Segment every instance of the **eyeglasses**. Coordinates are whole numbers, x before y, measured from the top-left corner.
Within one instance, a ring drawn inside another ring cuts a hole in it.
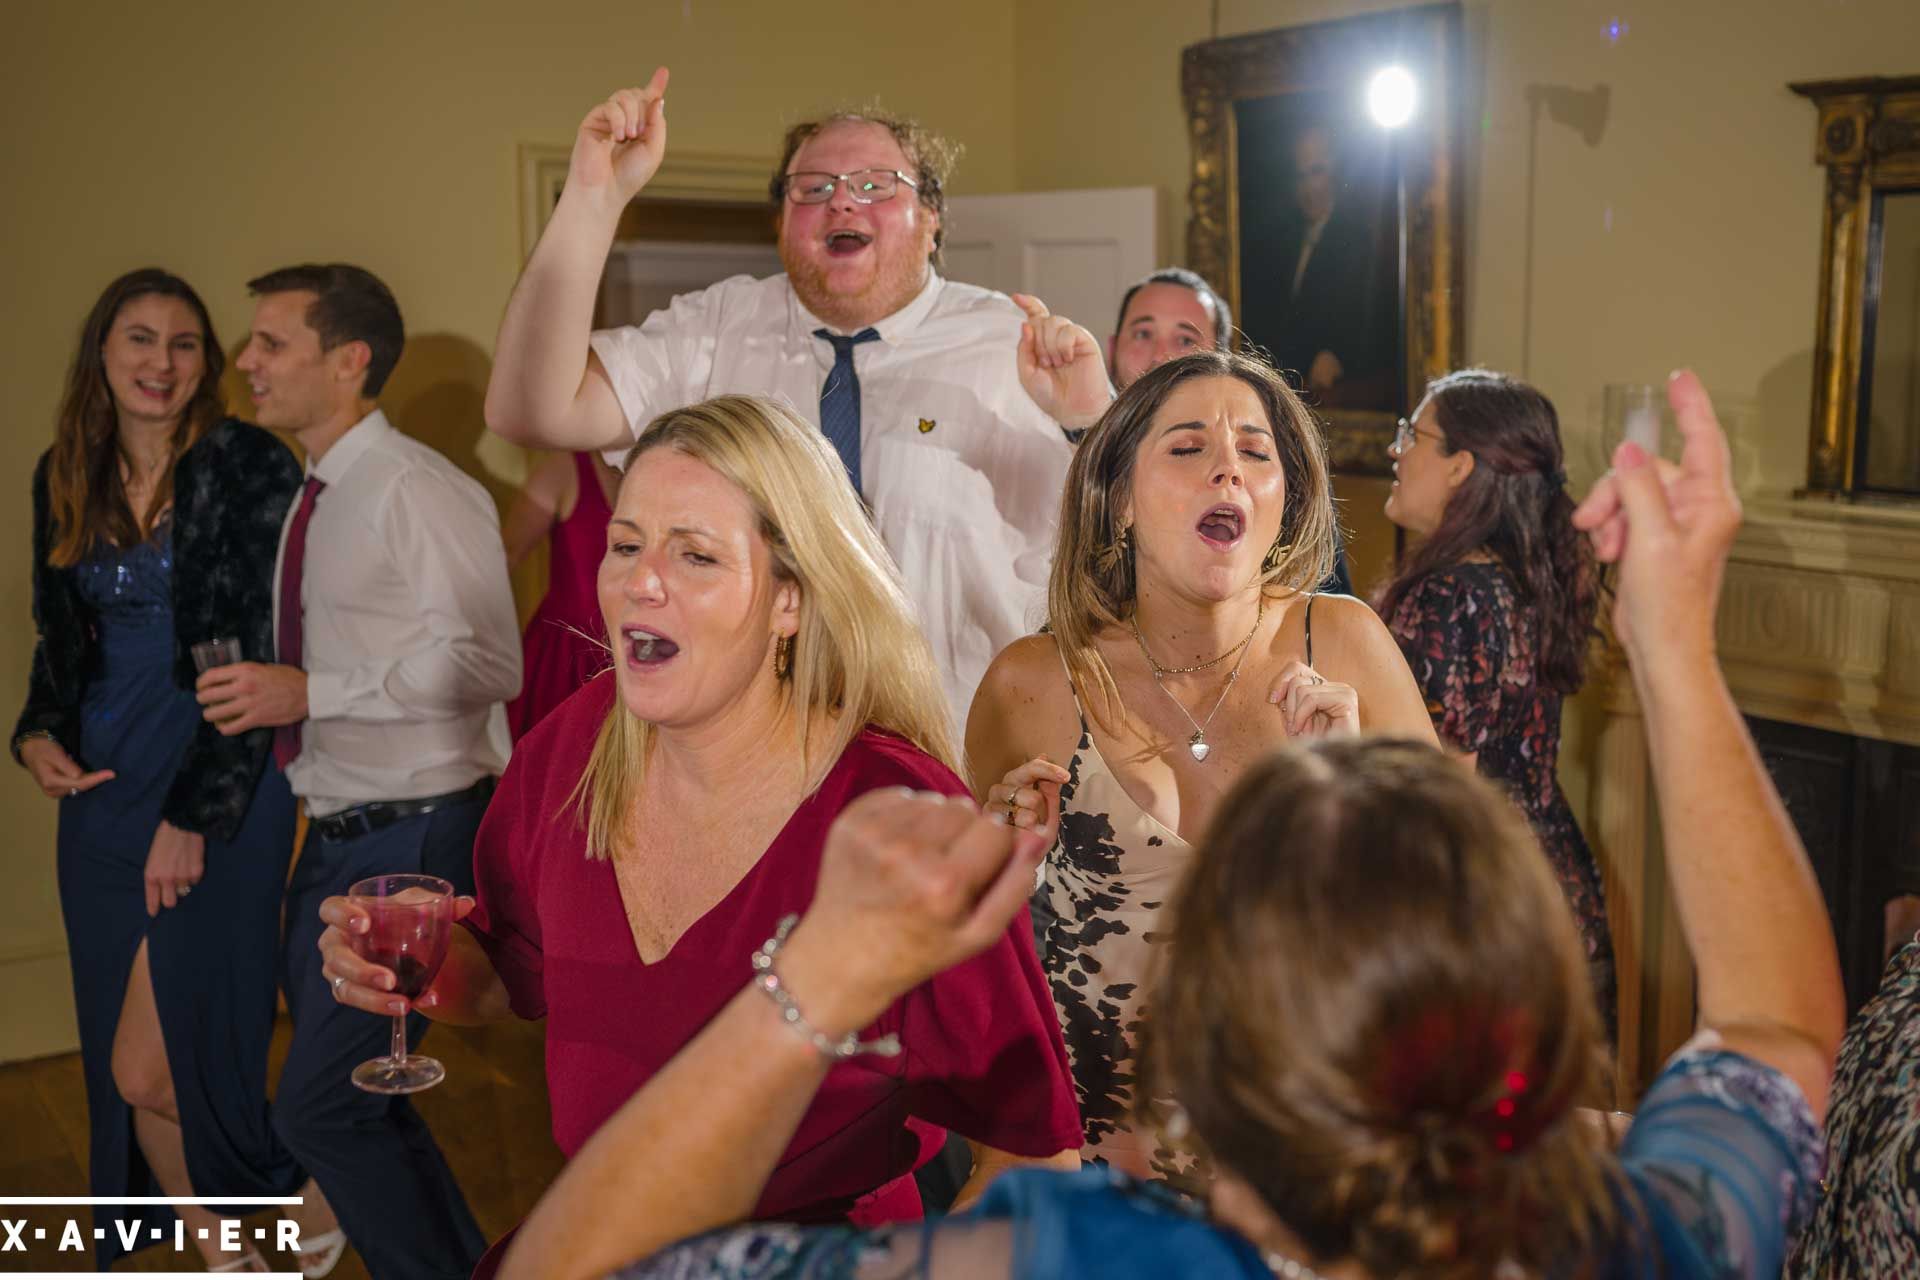
[[[1406,454],[1414,445],[1418,436],[1426,435],[1444,444],[1444,438],[1440,433],[1419,430],[1410,419],[1400,418],[1397,422],[1392,444],[1393,451],[1397,454]]]
[[[916,192],[920,189],[914,180],[898,170],[871,168],[845,174],[806,171],[792,172],[783,176],[782,183],[785,196],[794,203],[808,205],[825,203],[832,198],[837,186],[844,184],[845,191],[856,203],[872,204],[892,200],[901,184]]]

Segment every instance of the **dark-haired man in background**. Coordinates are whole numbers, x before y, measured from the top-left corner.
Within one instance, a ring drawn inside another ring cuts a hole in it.
[[[288,267],[250,281],[256,304],[250,341],[236,364],[248,379],[260,424],[292,433],[308,456],[308,480],[284,531],[276,574],[276,664],[242,663],[209,671],[198,685],[207,716],[229,734],[272,725],[275,754],[312,820],[289,890],[284,981],[295,1033],[274,1105],[275,1127],[319,1183],[373,1276],[467,1277],[484,1250],[484,1238],[430,1132],[407,1098],[363,1092],[349,1081],[356,1065],[387,1053],[391,1022],[334,1004],[317,949],[320,901],[367,876],[405,872],[438,876],[471,894],[473,838],[507,751],[503,702],[517,693],[521,679],[519,635],[495,507],[483,488],[434,450],[398,432],[376,403],[405,343],[401,314],[388,287],[362,268],[335,264]],[[416,1013],[409,1028],[416,1043],[427,1023]]]

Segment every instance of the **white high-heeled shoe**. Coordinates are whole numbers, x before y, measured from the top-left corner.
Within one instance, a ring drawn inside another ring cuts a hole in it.
[[[307,1280],[320,1280],[334,1270],[345,1250],[348,1241],[343,1230],[336,1228],[308,1239],[304,1238],[295,1245],[300,1271]]]

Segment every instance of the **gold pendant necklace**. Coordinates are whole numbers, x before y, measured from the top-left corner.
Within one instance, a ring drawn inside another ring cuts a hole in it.
[[[1162,676],[1163,670],[1156,664],[1147,650],[1137,624],[1137,611],[1132,626],[1137,641],[1150,666],[1156,684],[1187,720],[1194,730],[1188,741],[1188,750],[1196,762],[1204,763],[1212,750],[1206,739],[1206,732],[1234,685],[1264,614],[1264,593],[1260,598],[1255,625],[1237,647],[1239,657],[1227,678],[1226,683],[1204,722],[1196,721],[1181,701],[1166,688]],[[1235,651],[1231,649],[1219,657],[1196,668],[1171,669],[1180,672],[1189,672],[1213,665]]]

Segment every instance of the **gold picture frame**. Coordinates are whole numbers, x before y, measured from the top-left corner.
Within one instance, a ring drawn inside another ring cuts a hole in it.
[[[1797,496],[1844,500],[1915,501],[1910,493],[1880,494],[1863,481],[1861,419],[1871,406],[1872,364],[1868,323],[1880,300],[1877,212],[1880,198],[1920,191],[1920,75],[1790,83],[1789,90],[1812,101],[1818,110],[1815,160],[1826,172],[1813,388],[1806,485]]]
[[[1331,462],[1343,474],[1383,475],[1391,469],[1388,451],[1397,419],[1409,412],[1427,381],[1459,366],[1462,360],[1463,281],[1460,78],[1462,27],[1459,5],[1445,3],[1206,41],[1183,50],[1182,88],[1193,158],[1186,263],[1221,291],[1242,323],[1248,317],[1242,271],[1244,238],[1256,229],[1242,225],[1240,116],[1262,100],[1339,105],[1361,120],[1367,81],[1380,67],[1399,66],[1410,72],[1417,87],[1417,110],[1390,142],[1393,235],[1398,257],[1389,290],[1399,313],[1384,322],[1398,346],[1367,407],[1316,408],[1326,425]]]

